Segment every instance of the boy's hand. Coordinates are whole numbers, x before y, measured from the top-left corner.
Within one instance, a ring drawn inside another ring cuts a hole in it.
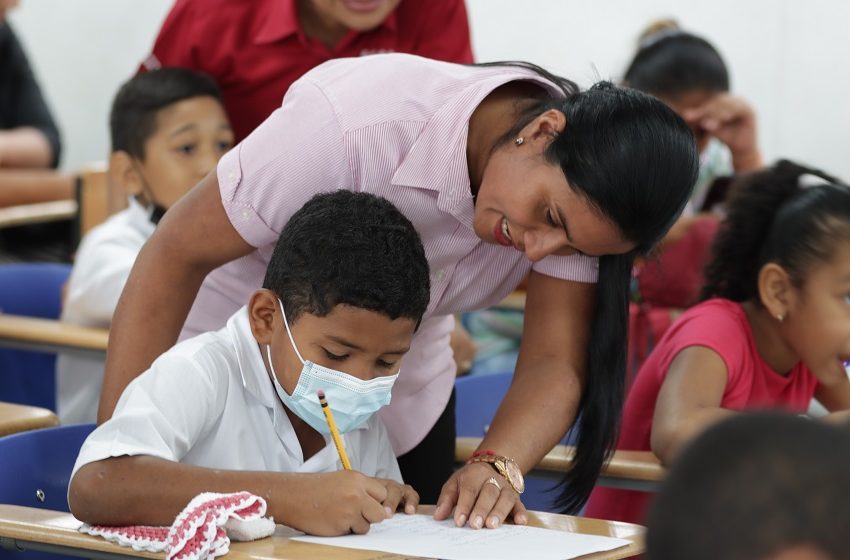
[[[726,93],[720,93],[701,106],[684,112],[682,116],[691,127],[696,127],[705,131],[727,145],[732,153],[735,171],[749,171],[763,166],[757,143],[756,117],[752,108],[745,99]]]
[[[350,533],[363,534],[368,533],[371,523],[378,523],[389,517],[383,505],[388,499],[389,491],[385,481],[369,477],[353,470],[343,470],[335,472],[310,475],[305,478],[298,497],[290,496],[290,509],[280,522],[312,535],[323,536],[336,536]],[[405,494],[399,490],[400,496]]]
[[[434,514],[436,520],[448,519],[454,507],[454,520],[458,528],[468,524],[473,529],[488,528],[498,528],[510,514],[515,524],[524,526],[527,522],[527,512],[518,494],[510,485],[491,465],[484,463],[471,463],[456,471],[443,487]],[[491,477],[498,480],[500,488],[488,481]]]
[[[415,514],[419,501],[419,494],[409,485],[402,485],[395,481],[387,479],[374,479],[385,486],[388,494],[381,504],[384,506],[387,516],[390,517],[403,505],[405,514]]]

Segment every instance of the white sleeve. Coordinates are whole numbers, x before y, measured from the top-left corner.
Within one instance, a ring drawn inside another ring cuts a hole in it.
[[[220,368],[206,367],[185,356],[169,352],[157,359],[149,370],[131,382],[122,394],[112,418],[95,430],[83,444],[71,477],[83,466],[89,463],[112,457],[146,455],[179,462],[218,420],[224,409],[228,388],[227,373]]]
[[[375,477],[393,480],[403,483],[397,459],[394,452],[386,429],[383,422],[378,419],[375,427],[377,443],[376,453],[377,467]]]

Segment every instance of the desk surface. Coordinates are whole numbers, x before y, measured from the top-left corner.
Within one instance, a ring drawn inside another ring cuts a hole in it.
[[[73,200],[53,201],[0,208],[0,228],[5,228],[24,225],[49,222],[73,218],[77,215],[78,203]]]
[[[59,425],[58,418],[52,411],[47,409],[38,407],[21,405],[12,403],[0,402],[0,436]]]
[[[85,551],[96,551],[101,559],[110,556],[162,559],[165,555],[134,551],[76,531],[81,523],[68,513],[9,505],[0,505],[0,538],[5,546],[15,543],[21,548],[26,549],[28,543],[39,543],[62,547],[65,553]],[[271,538],[245,543],[232,543],[230,552],[226,557],[232,560],[266,560],[271,558],[295,560],[321,558],[328,560],[391,560],[403,557],[386,553],[348,549],[292,541],[286,537],[287,529],[279,525],[276,534]],[[583,560],[619,559],[637,555],[643,551],[643,528],[637,525],[541,513],[533,513],[528,516],[531,525],[553,529],[621,538],[632,541],[631,545],[613,551],[583,556]],[[427,513],[433,512],[433,506],[422,506],[419,511]]]
[[[661,482],[666,475],[666,470],[655,455],[651,452],[633,451],[616,451],[611,459],[603,468],[602,477],[617,479],[625,479],[638,481]],[[569,469],[572,463],[574,448],[570,446],[558,445],[544,457],[535,470],[563,472]],[[480,446],[481,438],[457,438],[456,449],[456,460],[460,462],[465,461]]]
[[[59,321],[4,314],[0,313],[0,345],[5,346],[52,352],[64,350],[84,350],[104,354],[106,350],[108,341],[108,330],[82,327],[65,323]]]

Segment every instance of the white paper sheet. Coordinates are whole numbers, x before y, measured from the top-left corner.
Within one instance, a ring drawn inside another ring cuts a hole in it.
[[[396,514],[392,518],[371,526],[369,533],[365,535],[348,535],[336,537],[297,536],[295,540],[327,545],[449,560],[515,560],[519,558],[533,558],[537,560],[566,560],[597,552],[612,550],[629,544],[628,540],[579,534],[527,526],[503,525],[496,529],[484,529],[456,528],[452,519],[436,522],[430,515],[414,515]]]

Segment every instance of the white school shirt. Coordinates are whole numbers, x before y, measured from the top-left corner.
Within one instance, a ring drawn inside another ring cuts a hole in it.
[[[404,54],[386,54],[353,59],[336,59],[314,68],[290,87],[281,106],[249,136],[221,158],[217,172],[223,206],[234,229],[257,251],[219,267],[206,277],[180,337],[217,328],[259,288],[279,234],[294,212],[317,193],[344,189],[384,196],[409,218],[421,237],[430,269],[431,301],[403,362],[404,374],[394,386],[392,404],[381,411],[397,454],[406,453],[422,441],[448,403],[457,373],[448,341],[454,324],[452,314],[491,306],[509,294],[532,269],[544,275],[580,282],[596,282],[596,259],[577,254],[566,256],[550,255],[535,263],[516,249],[482,241],[473,230],[474,209],[466,158],[468,123],[471,114],[487,95],[505,83],[518,80],[533,81],[558,96],[555,86],[529,70],[515,67],[479,67],[441,62]]]
[[[135,260],[143,245],[155,230],[155,225],[149,220],[150,211],[131,198],[126,209],[112,216],[108,220],[92,229],[83,239],[78,249],[73,268],[68,281],[66,297],[61,316],[61,321],[85,327],[107,328],[111,325],[113,313]],[[104,368],[104,359],[68,354],[59,354],[56,363],[57,411],[61,424],[95,423]]]
[[[73,473],[86,464],[111,457],[144,455],[214,469],[301,473],[331,472],[342,469],[336,448],[327,435],[325,447],[306,461],[293,428],[277,395],[249,326],[247,308],[243,307],[218,331],[204,334],[180,343],[158,358],[147,371],[130,383],[120,398],[113,417],[94,431],[82,446]],[[379,417],[375,415],[360,427],[342,436],[352,467],[366,475],[402,482],[401,475],[385,429]]]

